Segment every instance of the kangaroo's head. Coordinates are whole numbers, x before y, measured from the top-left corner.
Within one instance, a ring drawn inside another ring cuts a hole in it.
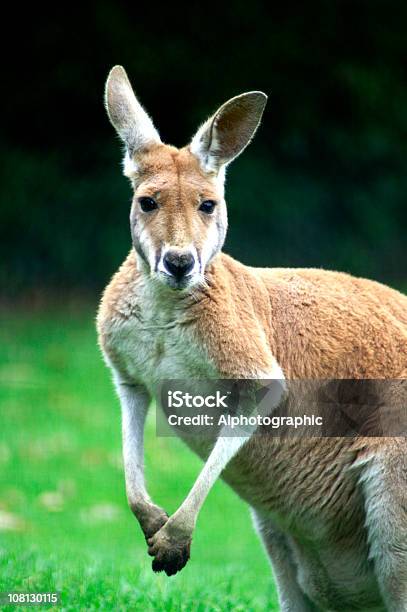
[[[148,274],[174,289],[189,289],[203,282],[206,268],[223,246],[227,228],[227,215],[224,193],[225,168],[249,143],[259,124],[267,99],[266,95],[260,92],[249,92],[233,98],[220,107],[199,129],[189,145],[180,149],[162,143],[153,123],[136,98],[123,67],[116,66],[110,72],[106,85],[105,102],[109,117],[125,146],[124,173],[132,182],[134,193],[130,217],[132,241],[142,269]]]

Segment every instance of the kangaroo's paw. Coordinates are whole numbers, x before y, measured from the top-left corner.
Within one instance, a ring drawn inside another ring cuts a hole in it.
[[[152,564],[153,571],[158,572],[164,571],[169,576],[174,575],[185,566],[190,557],[190,553],[191,537],[186,535],[172,524],[170,519],[157,533],[147,540],[149,546],[148,551],[149,555],[154,557]]]

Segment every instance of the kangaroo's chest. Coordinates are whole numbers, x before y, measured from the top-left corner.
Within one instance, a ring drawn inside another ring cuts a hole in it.
[[[216,368],[203,347],[196,338],[192,324],[186,324],[172,313],[164,312],[158,314],[146,312],[122,322],[116,326],[115,330],[111,337],[110,345],[115,357],[115,364],[123,375],[132,381],[141,383],[152,389],[161,381],[170,379],[213,378],[217,375]]]

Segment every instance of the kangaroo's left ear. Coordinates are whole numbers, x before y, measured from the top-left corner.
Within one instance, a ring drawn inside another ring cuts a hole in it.
[[[190,150],[199,160],[202,167],[206,172],[218,172],[223,165],[227,164],[237,157],[250,142],[253,137],[260,122],[267,100],[266,94],[258,91],[253,91],[242,94],[231,99],[224,104],[201,126],[191,142]]]

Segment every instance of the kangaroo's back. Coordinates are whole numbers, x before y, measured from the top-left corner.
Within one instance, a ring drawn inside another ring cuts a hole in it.
[[[276,357],[288,377],[312,378],[316,376],[323,378],[404,378],[407,374],[407,297],[395,290],[376,282],[342,273],[313,269],[274,269],[260,271],[261,275],[267,285],[272,305],[273,330],[276,344]]]

